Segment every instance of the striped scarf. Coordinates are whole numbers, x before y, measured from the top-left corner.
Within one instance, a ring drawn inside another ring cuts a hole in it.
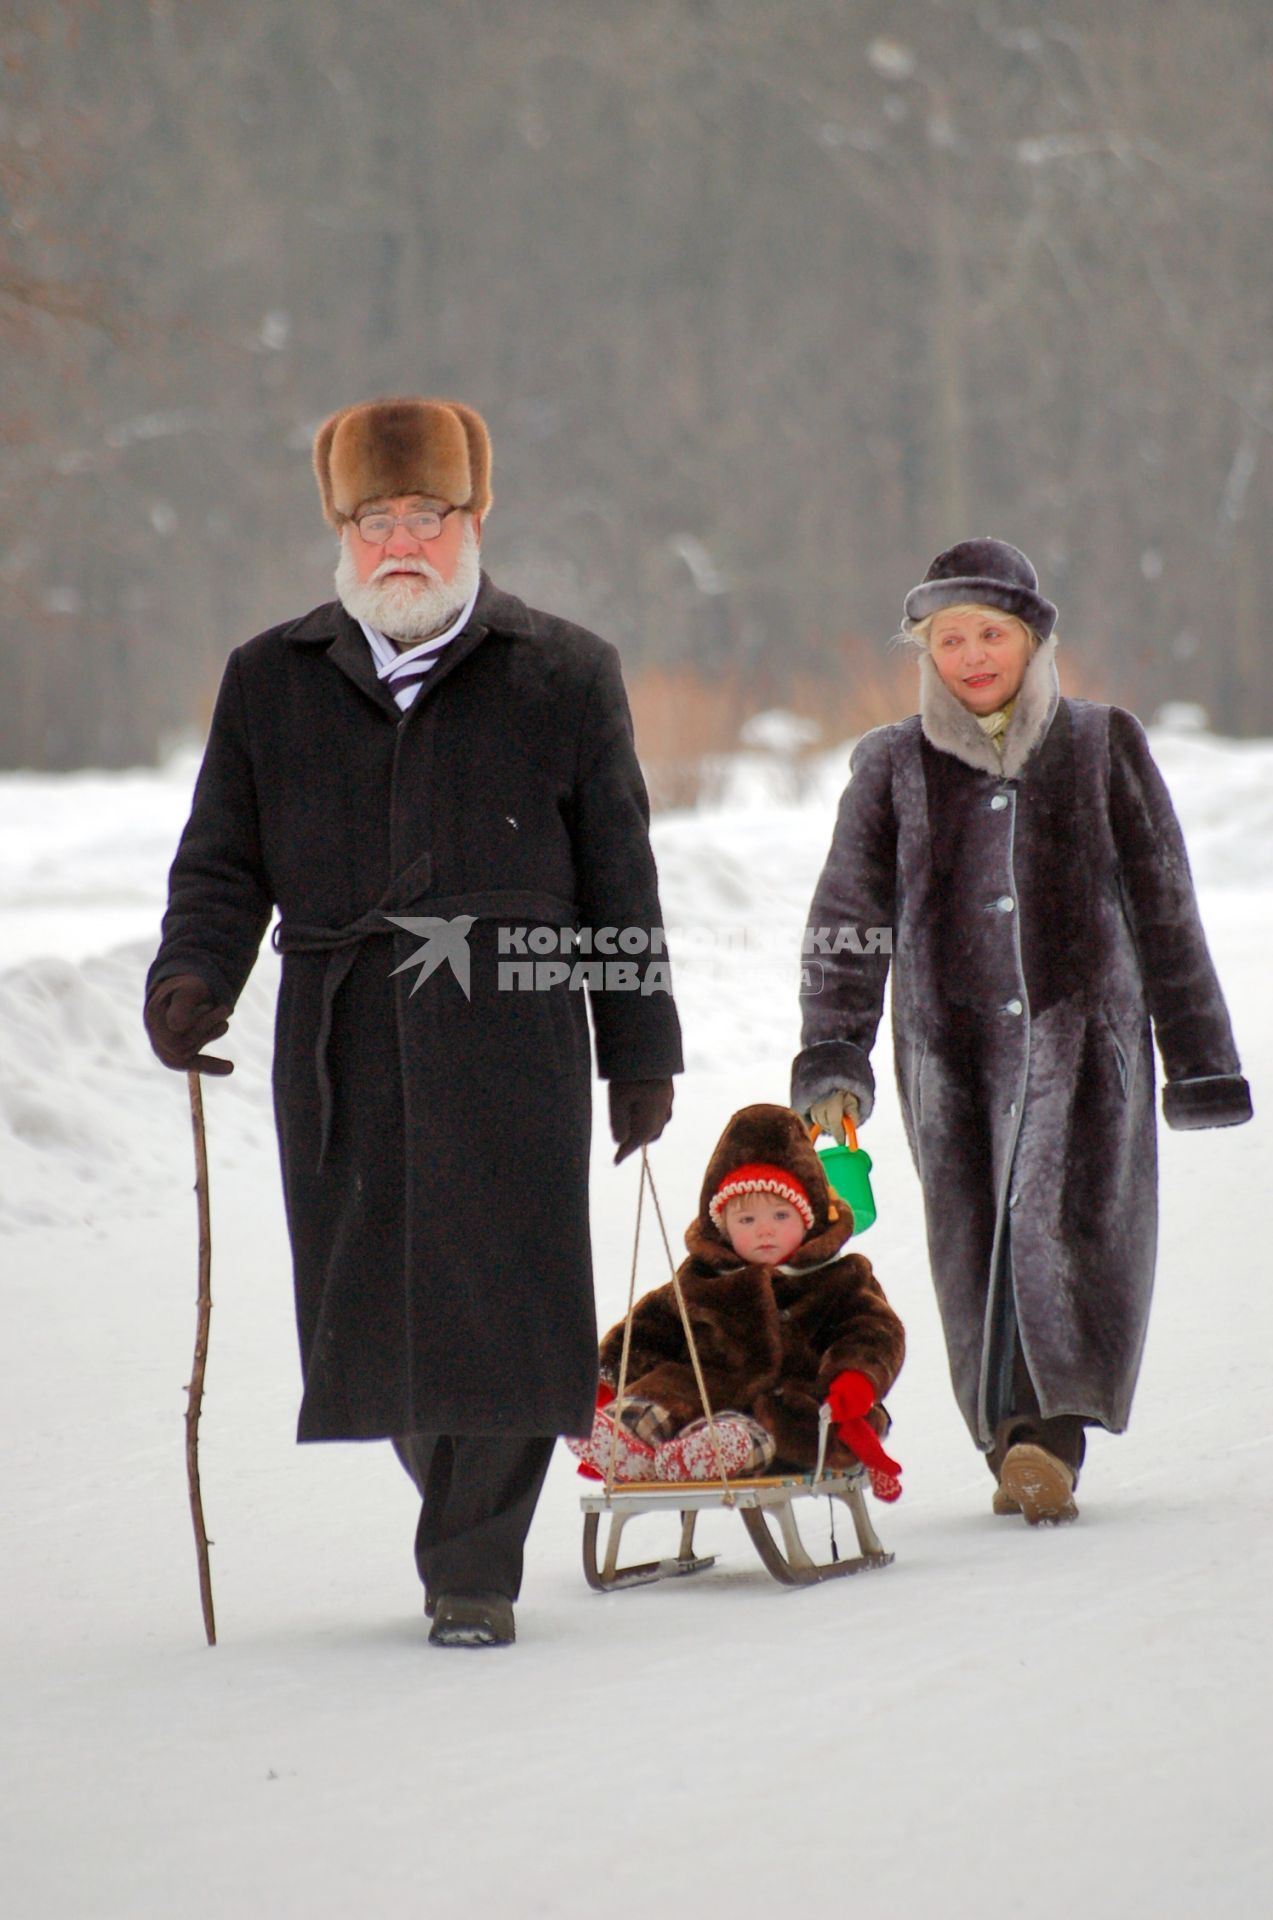
[[[406,650],[399,650],[388,637],[363,621],[359,623],[371,649],[378,677],[389,687],[400,710],[405,713],[417,697],[421,683],[434,666],[446,645],[461,633],[469,620],[479,590],[476,586],[452,622],[444,631]]]

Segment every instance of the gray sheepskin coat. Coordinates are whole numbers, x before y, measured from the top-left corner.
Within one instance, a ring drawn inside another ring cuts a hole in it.
[[[793,1066],[792,1106],[802,1112],[834,1089],[852,1090],[866,1119],[875,1097],[870,1055],[882,1009],[890,955],[870,949],[867,928],[892,928],[892,1006],[897,1080],[905,1127],[924,1193],[930,1256],[957,1401],[976,1442],[989,1449],[997,1421],[1008,1414],[1014,1326],[1044,1417],[1073,1413],[1116,1432],[1126,1427],[1146,1332],[1156,1254],[1157,1194],[1152,1021],[1165,1071],[1164,1116],[1174,1129],[1237,1125],[1252,1114],[1224,1002],[1202,931],[1181,831],[1139,722],[1120,709],[1059,697],[1052,640],[1036,651],[1007,725],[1002,764],[992,742],[921,657],[921,713],[861,739],[810,914],[802,1049]]]

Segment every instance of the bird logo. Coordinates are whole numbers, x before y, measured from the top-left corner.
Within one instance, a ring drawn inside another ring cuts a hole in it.
[[[467,937],[477,915],[459,915],[449,920],[436,916],[400,917],[385,914],[385,918],[414,936],[422,937],[424,943],[392,971],[391,977],[413,966],[419,966],[418,977],[410,990],[411,996],[444,962],[449,963],[451,970],[466,998],[470,998],[470,956]]]

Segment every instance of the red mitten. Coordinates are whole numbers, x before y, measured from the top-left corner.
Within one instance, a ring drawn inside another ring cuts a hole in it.
[[[901,1488],[897,1477],[902,1471],[901,1465],[886,1454],[874,1429],[864,1417],[855,1417],[837,1423],[837,1432],[841,1440],[857,1457],[868,1470],[873,1490],[879,1498],[888,1501],[894,1500],[900,1496]]]
[[[833,1420],[838,1423],[864,1416],[876,1404],[876,1388],[866,1375],[856,1370],[844,1370],[831,1381],[825,1394]]]

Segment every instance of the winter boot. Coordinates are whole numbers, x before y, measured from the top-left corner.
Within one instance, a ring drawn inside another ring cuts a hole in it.
[[[514,1605],[506,1596],[489,1591],[464,1595],[441,1594],[437,1597],[429,1640],[430,1645],[450,1647],[478,1647],[511,1645],[515,1642]]]
[[[759,1423],[739,1413],[716,1416],[714,1426],[719,1455],[706,1419],[695,1421],[655,1450],[655,1476],[662,1481],[708,1481],[720,1478],[722,1467],[729,1478],[762,1472],[773,1460],[776,1449],[772,1436]]]
[[[1075,1474],[1068,1465],[1040,1445],[1020,1442],[1009,1449],[999,1475],[999,1485],[992,1502],[993,1511],[999,1515],[1021,1512],[1029,1525],[1066,1523],[1078,1518],[1078,1509],[1073,1497]]]
[[[655,1449],[633,1435],[621,1421],[617,1424],[611,1416],[611,1407],[596,1409],[591,1435],[586,1440],[567,1438],[567,1446],[583,1463],[580,1471],[603,1480],[608,1476],[617,1430],[617,1451],[615,1455],[615,1482],[646,1480],[655,1478]]]

